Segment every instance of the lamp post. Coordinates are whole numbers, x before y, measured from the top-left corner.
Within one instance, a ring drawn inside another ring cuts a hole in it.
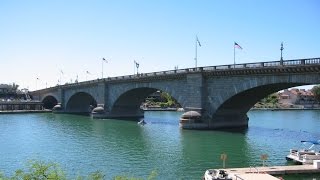
[[[138,71],[139,67],[139,63],[138,62],[134,60],[134,63],[137,70],[137,76],[139,73]]]
[[[37,86],[39,78],[37,76],[36,81],[36,91],[38,89]],[[40,102],[40,93],[38,91],[38,99]]]
[[[62,70],[60,70],[60,83],[62,86],[62,82],[63,74],[64,74]]]
[[[37,76],[36,81],[36,91],[38,89],[37,86],[39,78]]]
[[[280,65],[283,65],[283,58],[282,54],[284,49],[283,46],[283,41],[281,44],[281,49],[280,47],[281,52]]]
[[[87,75],[90,74],[88,75],[92,74],[88,71],[86,71],[86,82],[87,80]]]
[[[78,75],[76,75],[76,78],[75,83],[78,83]]]

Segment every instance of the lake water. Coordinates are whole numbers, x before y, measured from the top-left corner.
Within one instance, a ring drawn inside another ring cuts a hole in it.
[[[79,175],[84,175],[99,170],[106,174],[108,179],[119,174],[146,178],[154,170],[158,171],[158,179],[200,179],[206,169],[223,167],[219,156],[225,152],[227,156],[226,167],[260,166],[262,163],[260,157],[263,153],[268,155],[267,165],[287,165],[285,158],[289,149],[295,147],[301,147],[300,140],[309,140],[320,139],[320,111],[313,110],[303,111],[250,111],[248,115],[250,119],[248,129],[241,132],[206,131],[184,130],[179,129],[178,122],[181,112],[146,112],[145,117],[147,124],[143,127],[133,121],[113,120],[98,120],[83,116],[45,113],[41,114],[20,114],[0,115],[0,170],[6,174],[12,174],[15,170],[24,166],[31,159],[36,159],[57,162],[66,170],[70,178]],[[284,177],[290,180],[302,179],[319,180],[320,174],[295,176]]]

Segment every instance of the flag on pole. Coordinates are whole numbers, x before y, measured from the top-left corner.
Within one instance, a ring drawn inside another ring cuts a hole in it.
[[[199,46],[201,47],[201,44],[197,36],[196,37],[196,41],[197,41]]]
[[[234,47],[242,50],[243,49],[238,43],[234,42]]]
[[[107,63],[108,62],[105,58],[101,59]]]
[[[90,74],[90,72],[88,71],[85,72],[88,74]]]
[[[134,62],[137,68],[139,68],[139,63],[134,60]]]
[[[64,74],[62,70],[60,70],[61,74]]]

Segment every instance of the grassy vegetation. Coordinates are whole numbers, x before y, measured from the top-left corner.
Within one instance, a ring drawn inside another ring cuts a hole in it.
[[[314,86],[311,90],[318,102],[320,102],[320,85],[316,85],[318,86]]]
[[[16,170],[12,176],[6,176],[2,173],[0,173],[0,180],[67,180],[67,176],[64,170],[62,170],[60,166],[56,163],[40,161],[36,160],[32,160],[27,163],[27,166],[25,170],[21,169]],[[86,176],[78,176],[72,179],[79,180],[103,180],[107,179],[106,175],[99,171],[95,171],[97,172],[93,172]],[[110,179],[115,180],[144,180],[143,178],[135,177],[131,177],[127,175],[118,175]],[[158,175],[156,171],[152,171],[150,175],[148,176],[147,180],[155,180]]]
[[[171,96],[167,93],[165,92],[161,92],[160,95],[160,99],[156,100],[157,99],[153,100],[150,99],[146,101],[146,102],[148,106],[155,106],[163,108],[172,107],[180,107],[179,103]]]
[[[255,105],[256,108],[277,108],[279,107],[277,93],[273,93],[262,99],[258,102]]]

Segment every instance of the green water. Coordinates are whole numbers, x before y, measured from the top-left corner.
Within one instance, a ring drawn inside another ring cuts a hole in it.
[[[159,173],[158,179],[200,179],[206,169],[211,168],[220,168],[222,164],[220,157],[220,153],[226,153],[228,157],[226,167],[260,166],[262,163],[260,159],[261,154],[268,154],[267,165],[287,165],[285,158],[289,149],[295,147],[301,147],[300,140],[313,139],[320,139],[320,111],[250,111],[249,116],[249,127],[246,131],[238,132],[206,131],[180,130],[177,122],[182,113],[176,112],[149,112],[145,113],[146,126],[141,126],[132,121],[112,120],[96,120],[83,116],[55,114],[32,114],[0,115],[0,171],[10,175],[14,170],[23,167],[29,159],[37,159],[53,161],[59,163],[68,173],[70,177],[100,170],[110,178],[118,174],[123,174],[141,177],[147,177],[151,171],[155,170]],[[286,180],[305,179],[319,179],[320,175],[315,174],[308,176],[285,176]]]

